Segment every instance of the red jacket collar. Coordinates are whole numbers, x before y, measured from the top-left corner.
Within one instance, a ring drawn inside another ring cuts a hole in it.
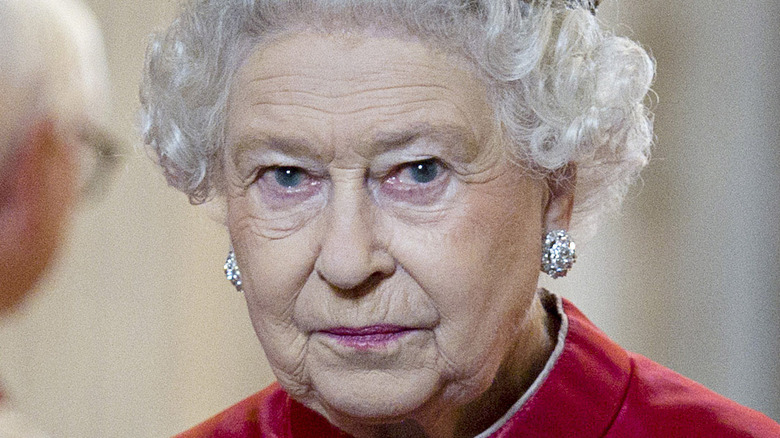
[[[603,333],[570,302],[549,294],[545,301],[554,300],[562,319],[559,342],[563,341],[563,347],[558,357],[551,357],[552,363],[548,363],[549,371],[539,376],[540,381],[535,383],[529,391],[534,391],[512,417],[492,437],[496,438],[514,436],[521,431],[523,436],[569,436],[572,430],[577,430],[579,438],[600,437],[607,431],[619,412],[628,389],[631,373],[631,361],[627,353]]]

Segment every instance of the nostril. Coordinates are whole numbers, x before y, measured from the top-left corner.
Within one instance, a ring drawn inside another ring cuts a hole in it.
[[[318,273],[320,279],[328,284],[334,293],[345,297],[357,298],[368,294],[375,290],[389,274],[382,272],[374,272],[374,273],[365,278],[363,281],[355,284],[346,284],[348,283],[337,284],[327,279],[322,273]]]
[[[315,269],[320,279],[329,284],[331,288],[348,293],[355,293],[359,294],[374,287],[384,279],[391,275],[395,270],[395,261],[387,251],[369,250],[361,251],[354,247],[352,251],[346,251],[343,247],[338,250],[332,246],[328,248],[323,248],[315,264]]]

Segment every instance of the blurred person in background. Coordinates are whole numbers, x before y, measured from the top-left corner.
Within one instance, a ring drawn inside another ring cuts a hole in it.
[[[98,25],[90,10],[78,0],[0,0],[0,317],[14,312],[31,293],[52,262],[64,238],[74,207],[79,199],[101,192],[107,171],[115,156],[113,142],[105,129],[109,110],[107,70],[102,39]],[[27,424],[21,415],[11,409],[8,398],[0,389],[0,437],[31,437],[44,436]]]
[[[215,202],[223,204],[231,243],[225,268],[228,280],[245,296],[250,318],[278,382],[179,436],[184,437],[481,437],[778,437],[780,428],[775,422],[613,342],[568,301],[538,287],[539,269],[554,278],[566,275],[576,258],[572,236],[588,236],[609,211],[613,211],[648,160],[653,124],[644,100],[654,76],[654,62],[637,43],[602,29],[596,17],[597,0],[299,0],[195,0],[150,44],[141,92],[145,141],[154,151],[170,184],[188,195],[192,203]]]

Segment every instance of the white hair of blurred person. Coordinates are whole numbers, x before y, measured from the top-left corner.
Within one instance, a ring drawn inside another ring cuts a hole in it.
[[[81,159],[94,132],[107,125],[109,110],[107,67],[101,34],[96,19],[87,7],[76,0],[0,0],[0,312],[14,307],[41,276],[61,240],[84,175],[90,174],[92,170],[82,168],[88,160]]]
[[[87,123],[104,127],[109,110],[107,68],[101,35],[97,21],[90,10],[83,3],[73,0],[0,0],[0,90],[3,96],[0,100],[0,163],[9,153],[9,140],[40,118],[52,118],[60,130]]]

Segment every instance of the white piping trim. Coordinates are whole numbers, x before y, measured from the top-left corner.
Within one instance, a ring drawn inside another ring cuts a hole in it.
[[[473,438],[487,438],[496,432],[516,414],[522,407],[538,390],[542,385],[556,364],[564,349],[565,340],[568,332],[569,324],[568,318],[564,311],[561,297],[542,289],[541,294],[541,301],[551,298],[555,299],[556,309],[560,318],[560,327],[558,333],[556,345],[544,368],[528,389],[521,397],[503,416],[487,429]]]

